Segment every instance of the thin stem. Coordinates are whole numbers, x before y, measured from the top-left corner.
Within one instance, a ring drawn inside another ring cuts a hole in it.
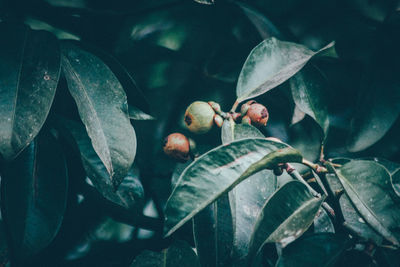
[[[321,198],[321,194],[320,194],[313,189],[304,179],[299,173],[297,170],[293,169],[292,170],[291,172],[289,169],[288,173],[291,177],[303,183],[309,190],[311,194],[315,197]]]
[[[302,163],[307,166],[314,170],[317,173],[328,173],[328,170],[324,167],[317,164],[311,162],[305,159],[303,159]]]
[[[231,112],[236,112],[236,110],[239,104],[240,103],[236,100],[231,109]]]
[[[324,144],[322,144],[321,147],[319,161],[322,162],[326,159],[323,158],[325,157],[324,152]]]
[[[311,194],[315,197],[320,198],[321,196],[321,194],[320,194],[313,189],[304,179],[299,173],[296,169],[294,169],[291,165],[287,164],[286,172],[293,178],[303,183],[309,190]],[[333,220],[335,220],[336,217],[335,212],[333,209],[328,203],[324,202],[323,201],[322,206],[324,209]]]

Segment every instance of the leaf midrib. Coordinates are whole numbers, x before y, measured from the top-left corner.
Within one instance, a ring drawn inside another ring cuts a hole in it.
[[[387,239],[392,242],[394,241],[394,242],[398,244],[397,240],[390,231],[386,229],[386,228],[377,217],[375,213],[369,208],[359,196],[352,185],[345,177],[338,173],[337,172],[337,177],[338,175],[339,179],[343,186],[345,186],[344,183],[349,187],[354,195],[357,197],[362,205],[372,216],[379,225],[380,227],[378,228],[384,228],[382,229],[376,229],[372,226],[374,230],[375,230],[385,237]],[[365,215],[361,212],[359,211],[364,220],[370,224],[369,219],[365,218]],[[356,205],[350,196],[349,197],[351,203],[357,207],[357,203]],[[388,232],[385,234],[381,232],[386,232],[384,231]],[[343,184],[342,179],[344,182]]]
[[[15,127],[15,121],[17,106],[19,89],[20,87],[20,80],[22,73],[22,67],[23,65],[25,52],[26,44],[28,37],[28,28],[25,27],[25,33],[21,56],[19,69],[18,74],[17,83],[14,100],[14,106],[13,104],[14,110],[13,114],[12,112],[11,125],[11,130],[9,138],[10,146],[11,150],[13,150],[11,143],[12,143],[14,129]]]
[[[89,104],[90,108],[94,112],[95,116],[94,117],[96,121],[100,126],[102,125],[97,112],[95,108],[94,109],[94,105],[84,87],[81,79],[77,74],[71,63],[70,63],[68,58],[64,55],[62,55],[63,59],[63,62],[68,65],[68,67],[73,71],[70,71],[66,70],[77,79],[79,88],[80,88]],[[106,138],[103,128],[104,127],[99,127],[100,129],[101,137],[102,141],[106,144],[106,149],[107,153],[106,155],[110,163],[108,167],[102,159],[102,157],[99,157],[105,166],[112,178],[113,174],[113,167],[111,159],[111,153],[109,149],[109,145]],[[97,153],[95,146],[93,146],[94,149]],[[92,142],[92,138],[90,138],[91,140]]]

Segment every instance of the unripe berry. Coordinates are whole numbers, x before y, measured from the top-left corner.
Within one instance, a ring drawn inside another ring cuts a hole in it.
[[[172,133],[165,138],[164,143],[163,149],[166,155],[167,155],[179,161],[184,162],[188,160],[189,160],[190,156],[189,151],[190,153],[190,146],[188,138],[182,134],[178,133]]]
[[[195,101],[186,109],[184,120],[187,127],[190,131],[194,133],[201,134],[208,132],[212,128],[214,119],[215,112],[209,104],[205,102],[199,101]]]
[[[214,116],[214,123],[220,128],[221,128],[223,123],[223,119],[220,115],[216,114]]]
[[[251,125],[251,121],[250,117],[246,115],[246,117],[245,115],[242,119],[242,124],[246,124]]]
[[[269,114],[267,108],[261,104],[255,103],[251,105],[247,112],[247,114],[250,118],[253,123],[259,126],[266,126],[267,122],[269,118]]]

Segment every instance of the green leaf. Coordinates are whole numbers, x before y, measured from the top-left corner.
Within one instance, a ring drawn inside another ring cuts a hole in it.
[[[354,160],[345,164],[336,172],[345,191],[354,206],[368,224],[376,231],[389,241],[396,245],[399,245],[400,229],[398,223],[400,220],[400,206],[395,202],[391,193],[393,189],[390,184],[390,175],[386,169],[381,165],[371,161],[358,160]]]
[[[362,217],[360,213],[354,207],[346,193],[341,193],[339,199],[339,207],[344,220],[343,225],[348,228],[352,231],[358,234],[364,241],[373,240],[377,244],[382,244],[383,238],[369,225],[365,221]],[[330,192],[330,195],[334,195],[344,190],[338,177],[335,174],[329,173],[326,176]],[[343,164],[351,161],[346,159],[338,160],[333,160],[334,163]]]
[[[339,199],[340,208],[342,212],[345,222],[342,224],[354,232],[358,234],[365,241],[371,240],[378,244],[382,244],[383,239],[381,235],[374,230],[371,226],[367,224],[360,213],[356,210],[347,194],[343,193]]]
[[[250,53],[243,67],[238,80],[236,91],[237,97],[239,102],[261,95],[281,84],[297,73],[301,69],[303,68],[312,57],[320,55],[320,56],[329,55],[331,50],[334,50],[334,42],[331,43],[317,52],[313,52],[303,45],[278,40],[273,37],[265,40],[255,47]]]
[[[147,113],[151,112],[150,111],[149,104],[143,93],[132,76],[124,66],[112,55],[98,48],[87,43],[76,41],[69,40],[65,42],[71,43],[96,56],[100,59],[110,68],[121,84],[127,96],[128,104],[134,106]]]
[[[296,181],[292,181],[287,183],[272,195],[265,204],[259,216],[251,237],[249,259],[256,255],[261,249],[264,244],[274,242],[280,243],[284,247],[302,235],[309,227],[312,223],[324,199],[324,198],[314,198],[306,186],[300,182]]]
[[[152,116],[143,112],[143,111],[133,106],[129,105],[129,118],[133,120],[154,120],[156,119]]]
[[[326,138],[328,130],[329,125],[327,92],[325,89],[326,82],[324,78],[320,72],[312,65],[308,65],[305,67],[294,76],[290,80],[290,85],[293,98],[296,105],[300,110],[313,118],[319,125],[324,133]]]
[[[34,138],[38,133],[45,121],[50,110],[55,94],[60,72],[60,54],[58,40],[50,33],[43,31],[34,31],[23,25],[18,26],[0,23],[0,33],[3,37],[0,46],[0,78],[1,82],[0,91],[0,112],[1,116],[0,125],[0,153],[4,159],[10,160],[16,157]]]
[[[376,143],[378,141],[388,132],[400,114],[400,84],[398,76],[391,77],[393,69],[384,68],[383,70],[374,70],[373,76],[372,80],[367,81],[370,83],[364,85],[365,88],[362,92],[362,98],[355,108],[356,112],[352,121],[350,130],[350,134],[347,141],[348,150],[352,152],[357,152],[365,149]]]
[[[233,242],[234,221],[232,215],[230,204],[230,200],[228,194],[224,194],[216,201],[205,208],[195,216],[193,218],[193,231],[196,248],[200,262],[202,266],[224,266],[228,265],[231,259],[231,254]]]
[[[69,91],[74,98],[78,108],[80,116],[86,128],[94,149],[103,163],[111,177],[114,187],[117,188],[126,175],[132,164],[136,153],[136,137],[135,132],[129,121],[127,99],[119,81],[107,66],[95,56],[70,43],[66,42],[62,44],[62,67],[67,80]]]
[[[224,193],[230,190],[246,178],[259,171],[272,168],[279,163],[286,162],[299,162],[303,159],[298,152],[284,144],[278,143],[263,139],[254,138],[252,139],[244,139],[220,146],[202,155],[185,169],[178,181],[177,185],[174,189],[167,202],[165,212],[165,224],[166,236],[171,234],[200,211],[213,202]]]
[[[388,172],[392,175],[395,172],[400,168],[400,164],[395,162],[393,162],[383,158],[371,157],[367,157],[365,158],[361,158],[359,159],[373,161],[381,165],[386,168]]]
[[[235,224],[234,230],[233,259],[237,264],[241,264],[247,255],[250,238],[249,234],[253,229],[259,214],[265,202],[269,197],[277,189],[277,179],[271,170],[264,170],[254,174],[233,188],[229,193],[229,197],[232,204]],[[244,124],[236,124],[233,122],[226,120],[223,125],[221,132],[224,144],[236,140],[247,138],[263,138],[264,136],[258,129],[250,125]]]
[[[262,39],[266,39],[270,37],[275,37],[279,39],[283,38],[282,37],[281,33],[279,31],[273,23],[261,13],[246,4],[239,2],[233,2],[236,4],[243,10],[243,12],[254,26],[256,28]]]
[[[400,195],[400,164],[395,162],[390,161],[383,158],[362,158],[366,160],[371,160],[378,163],[383,166],[387,169],[391,176],[391,180],[392,186],[395,192],[399,197]]]
[[[72,136],[65,136],[73,145],[77,144],[81,157],[82,163],[87,175],[90,179],[97,190],[108,200],[127,209],[136,209],[142,206],[144,198],[144,190],[138,177],[131,171],[126,175],[116,191],[114,188],[111,178],[104,165],[94,150],[89,137],[82,124],[69,120],[58,117],[57,125],[59,126],[60,132],[65,134],[66,130]]]
[[[4,219],[10,239],[10,246],[15,256],[20,260],[30,257],[47,247],[54,238],[60,227],[66,206],[68,178],[65,159],[60,147],[54,138],[49,134],[42,132],[17,158],[5,166],[2,176],[2,208]]]
[[[326,211],[322,208],[318,211],[318,212],[317,216],[315,218],[313,223],[314,229],[314,233],[335,233],[335,229],[331,219]]]
[[[255,127],[247,124],[237,124],[233,121],[225,120],[221,129],[221,139],[223,144],[229,143],[233,141],[233,140],[237,140],[244,139],[252,137],[258,138],[262,138],[266,137]]]
[[[184,267],[200,267],[197,257],[194,251],[186,242],[182,241],[175,241],[170,247],[160,252],[155,252],[146,250],[137,256],[130,266],[133,267],[177,267],[175,266]]]
[[[228,194],[225,194],[216,201],[205,208],[195,216],[193,218],[193,236],[197,253],[202,266],[224,266],[229,264],[233,240],[233,221]],[[171,179],[172,187],[175,187],[178,180],[183,171],[191,162],[189,161],[185,163],[177,164]]]
[[[281,267],[294,266],[298,267],[307,266],[305,267],[314,266],[318,266],[323,267],[334,266],[335,263],[341,255],[349,246],[350,242],[347,236],[328,233],[319,233],[305,236],[297,240],[283,249],[282,253],[275,267]]]
[[[394,190],[396,194],[400,197],[400,169],[399,167],[391,176],[391,183]]]

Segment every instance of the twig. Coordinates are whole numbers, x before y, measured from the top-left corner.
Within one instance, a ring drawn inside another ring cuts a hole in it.
[[[314,197],[321,198],[321,194],[320,194],[313,189],[304,179],[299,173],[296,169],[294,169],[291,165],[287,164],[287,168],[286,169],[287,173],[295,179],[301,182],[308,188],[310,192]],[[333,220],[337,219],[336,218],[335,212],[333,209],[328,203],[324,202],[323,201],[322,206],[324,209]]]
[[[239,104],[240,103],[236,100],[231,109],[231,112],[235,112]]]
[[[311,162],[305,159],[303,159],[302,163],[307,166],[314,170],[317,173],[328,173],[328,170],[324,167],[317,164]]]

